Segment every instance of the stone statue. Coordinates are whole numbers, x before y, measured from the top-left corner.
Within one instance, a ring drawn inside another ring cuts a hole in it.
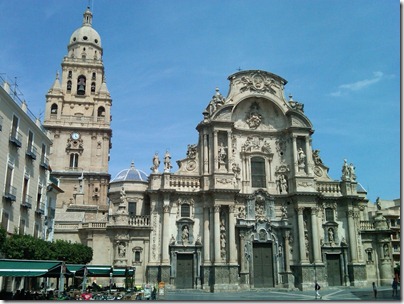
[[[226,149],[225,151],[226,147],[222,144],[224,143],[220,143],[218,151],[219,160],[222,164],[223,163],[226,157]]]
[[[328,231],[328,238],[330,243],[333,242],[334,242],[334,232],[332,228],[329,228]]]
[[[319,155],[320,151],[318,150],[314,150],[313,153],[313,160],[316,165],[318,165],[323,164],[323,163]]]
[[[298,151],[298,164],[300,165],[304,165],[304,163],[306,156],[302,148],[299,148]]]
[[[222,233],[220,237],[220,241],[221,257],[224,258],[225,258],[226,254],[226,238],[224,233]]]
[[[153,158],[153,165],[150,169],[154,172],[152,173],[156,173],[158,172],[158,168],[160,164],[160,159],[159,161],[158,153],[156,152]]]
[[[188,244],[189,238],[189,229],[187,225],[186,224],[183,228],[182,233],[182,238],[183,244]]]
[[[122,187],[120,193],[120,199],[122,204],[126,204],[127,202],[127,198],[126,193],[124,187]]]
[[[234,163],[232,165],[232,170],[234,174],[234,177],[237,181],[239,178],[239,177],[241,170],[238,164]]]
[[[285,177],[286,176],[282,174],[281,176],[280,174],[279,181],[280,189],[280,193],[285,194],[287,193],[287,181]]]
[[[356,181],[355,167],[354,166],[351,162],[349,166],[348,165],[348,170],[351,181]]]
[[[171,167],[172,169],[171,161],[171,157],[168,151],[166,151],[164,159],[164,172],[170,172]]]
[[[281,217],[282,219],[286,219],[287,217],[287,208],[285,206],[281,206],[281,210],[282,214]]]
[[[344,181],[349,181],[350,179],[350,175],[348,166],[347,161],[348,160],[344,159],[344,163],[342,169],[342,175],[341,179]]]
[[[119,243],[118,248],[118,255],[121,259],[122,258],[126,256],[126,249],[124,243],[120,242],[122,243]]]
[[[173,244],[171,245],[175,244],[175,239],[173,235],[172,235],[170,240],[170,244]]]
[[[384,244],[383,248],[384,250],[384,257],[387,258],[389,257],[389,248],[388,244]]]

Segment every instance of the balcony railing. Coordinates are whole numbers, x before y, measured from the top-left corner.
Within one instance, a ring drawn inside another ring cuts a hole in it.
[[[137,226],[135,227],[145,226],[149,227],[150,225],[150,217],[148,216],[133,216],[135,217],[130,217],[128,223],[131,226]]]
[[[15,201],[16,199],[16,195],[17,191],[16,187],[9,185],[8,187],[7,185],[4,194],[4,198],[7,200],[11,201]]]
[[[35,211],[36,213],[40,215],[44,215],[45,211],[45,204],[41,202],[39,203],[37,203],[37,207]]]
[[[47,157],[46,156],[42,156],[41,159],[40,166],[46,170],[50,169],[49,168],[49,161]]]
[[[21,133],[16,130],[12,130],[10,134],[10,136],[9,141],[14,144],[18,148],[22,146],[22,137]]]
[[[31,209],[32,207],[32,196],[28,195],[25,195],[25,197],[21,204],[22,207],[25,207]]]
[[[27,147],[26,154],[27,156],[34,160],[37,158],[37,151],[36,147],[31,144]]]

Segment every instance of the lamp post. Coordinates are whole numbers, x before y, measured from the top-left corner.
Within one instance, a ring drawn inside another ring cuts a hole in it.
[[[113,271],[113,267],[112,265],[110,269],[110,273],[109,288],[109,293],[111,293],[112,283]]]

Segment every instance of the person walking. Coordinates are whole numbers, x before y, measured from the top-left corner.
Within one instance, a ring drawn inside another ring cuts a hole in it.
[[[374,298],[377,298],[377,288],[375,282],[373,282],[372,285],[374,294]]]
[[[315,281],[315,298],[316,300],[319,296],[320,299],[322,299],[322,297],[319,293],[319,291],[321,288],[317,281]]]
[[[398,295],[398,285],[397,278],[393,278],[392,287],[392,295],[393,297]]]

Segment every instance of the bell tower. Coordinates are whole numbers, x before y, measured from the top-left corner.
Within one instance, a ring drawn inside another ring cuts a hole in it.
[[[51,175],[60,180],[60,187],[64,192],[58,196],[57,208],[67,208],[67,211],[85,211],[86,219],[91,220],[98,212],[107,210],[107,194],[110,177],[108,170],[109,152],[111,148],[111,110],[112,100],[106,85],[106,80],[102,58],[103,52],[100,35],[92,27],[92,13],[88,7],[83,15],[83,24],[72,33],[67,49],[68,53],[61,62],[62,71],[61,75],[57,74],[53,85],[46,95],[44,126],[50,131],[53,142],[49,157],[49,162],[52,170]]]

